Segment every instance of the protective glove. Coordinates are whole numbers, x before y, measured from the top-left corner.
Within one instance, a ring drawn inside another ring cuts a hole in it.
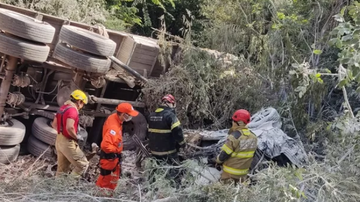
[[[208,163],[208,164],[213,165],[217,164],[216,163],[216,159],[214,158],[209,158],[207,159]]]
[[[178,153],[182,147],[182,149],[184,149],[186,145],[186,144],[179,145],[181,144],[176,144],[176,149]]]
[[[93,153],[98,153],[100,149],[99,150],[99,146],[95,143],[92,143],[91,146],[92,150],[90,151]]]
[[[221,170],[221,166],[222,162],[221,162],[216,158],[208,158],[208,164],[213,166],[219,170],[220,168]]]
[[[215,168],[219,171],[221,171],[221,165],[216,163],[215,166]]]

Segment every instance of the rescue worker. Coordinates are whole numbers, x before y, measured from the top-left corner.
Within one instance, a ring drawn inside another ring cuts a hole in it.
[[[86,95],[83,91],[79,90],[74,90],[70,96],[70,100],[66,101],[62,107],[58,111],[52,123],[52,127],[56,130],[58,134],[56,138],[55,146],[57,153],[57,169],[56,176],[66,173],[70,172],[70,163],[75,167],[72,172],[71,175],[75,177],[79,177],[84,174],[88,167],[89,163],[83,152],[80,148],[78,142],[82,136],[78,135],[79,125],[79,110],[83,108],[84,105],[88,103],[88,99]]]
[[[229,183],[236,182],[234,183],[242,182],[246,181],[248,172],[252,162],[254,154],[257,148],[257,138],[247,127],[247,125],[250,121],[250,114],[247,110],[241,109],[235,112],[232,117],[233,125],[231,134],[228,135],[226,143],[221,147],[221,151],[222,150],[216,159],[216,164],[223,164],[223,171],[221,175],[221,181],[225,183]]]
[[[176,116],[175,111],[176,104],[175,99],[170,93],[161,98],[161,103],[158,109],[154,112],[149,115],[148,122],[148,129],[149,147],[152,154],[155,159],[159,160],[171,165],[177,165],[179,162],[178,154],[179,150],[185,146],[185,142],[184,140],[183,133],[180,122]],[[174,178],[175,182],[178,182],[179,178],[180,171],[175,169],[171,169],[168,176],[170,178]]]
[[[113,191],[116,187],[121,174],[121,152],[123,151],[122,132],[122,126],[123,122],[127,122],[139,114],[133,107],[130,103],[120,103],[116,109],[116,113],[111,114],[107,119],[104,124],[103,128],[102,141],[100,147],[101,147],[100,158],[100,175],[97,180],[96,185],[102,188],[107,188]]]

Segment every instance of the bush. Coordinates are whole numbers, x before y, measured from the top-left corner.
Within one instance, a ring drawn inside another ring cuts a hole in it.
[[[149,81],[143,90],[144,96],[144,100],[150,111],[154,110],[159,102],[161,97],[167,93],[173,94],[177,101],[177,108],[178,116],[184,126],[191,128],[205,127],[211,124],[211,128],[217,129],[227,127],[232,114],[237,109],[244,108],[254,113],[262,107],[271,106],[271,93],[262,79],[251,67],[244,58],[240,57],[231,61],[224,59],[225,54],[216,56],[203,49],[192,48],[186,49],[182,52],[182,62],[178,65],[173,65],[165,75],[157,79]]]

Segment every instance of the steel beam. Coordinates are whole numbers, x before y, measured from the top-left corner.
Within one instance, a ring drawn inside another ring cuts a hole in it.
[[[145,107],[145,104],[141,102],[128,101],[124,100],[111,99],[103,98],[99,98],[94,96],[90,96],[90,99],[94,101],[96,103],[108,105],[118,105],[118,104],[126,102],[129,103],[135,107],[139,107],[141,108]]]
[[[6,104],[6,102],[10,88],[11,84],[17,65],[18,58],[12,57],[13,56],[8,56],[8,61],[5,68],[5,75],[1,83],[0,90],[0,122],[2,118],[1,117],[3,116]]]
[[[109,57],[109,59],[116,64],[113,68],[118,69],[117,65],[123,69],[125,70],[137,78],[145,82],[148,82],[148,80],[130,67],[124,63],[120,61],[120,60],[113,56]]]

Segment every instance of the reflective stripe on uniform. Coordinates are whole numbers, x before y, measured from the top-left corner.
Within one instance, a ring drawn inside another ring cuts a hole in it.
[[[163,111],[165,109],[161,108],[159,108],[154,111],[158,113]]]
[[[229,148],[225,143],[221,148],[221,149],[227,153],[229,156],[232,152],[233,154],[233,150]]]
[[[185,144],[185,140],[184,140],[180,142],[179,145],[181,145]]]
[[[180,121],[175,122],[173,125],[172,123],[171,130],[179,126],[180,126]]]
[[[243,134],[247,136],[251,134],[251,132],[247,129],[242,129]]]
[[[157,129],[149,128],[148,130],[149,132],[158,133],[165,133],[163,134],[167,133],[171,133],[173,131],[166,129]]]
[[[254,155],[255,151],[249,151],[245,152],[235,152],[231,154],[231,157],[242,158],[252,158]]]
[[[163,152],[151,151],[152,154],[160,156],[171,154],[176,152],[176,149],[174,150]]]
[[[237,169],[229,167],[225,165],[223,165],[223,171],[229,173],[229,174],[238,175],[244,175],[248,174],[248,170],[250,169]]]

